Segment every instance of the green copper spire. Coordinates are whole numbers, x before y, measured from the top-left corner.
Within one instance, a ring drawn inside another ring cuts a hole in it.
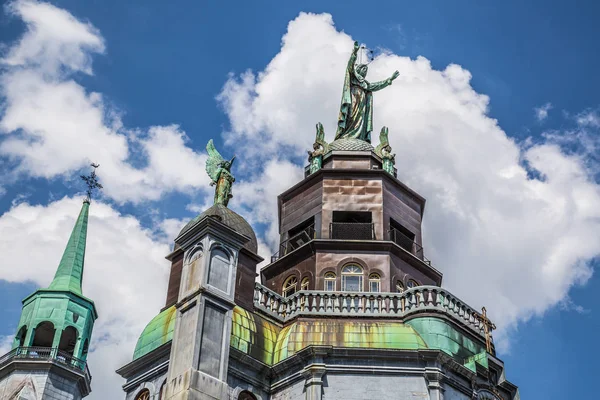
[[[56,349],[63,352],[61,357],[65,360],[64,352],[77,360],[85,362],[89,349],[94,323],[98,316],[93,300],[82,296],[82,281],[86,246],[88,217],[91,198],[94,190],[102,188],[95,173],[98,164],[91,164],[94,169],[90,175],[81,177],[87,185],[87,195],[67,244],[53,280],[48,288],[37,290],[23,300],[23,307],[16,335],[13,344],[13,349],[20,348],[39,347]],[[81,368],[85,368],[85,363],[78,363]]]
[[[89,206],[90,202],[86,199],[83,203],[81,211],[72,232],[66,247],[54,278],[48,289],[62,291],[69,291],[82,296],[82,283],[86,245]]]

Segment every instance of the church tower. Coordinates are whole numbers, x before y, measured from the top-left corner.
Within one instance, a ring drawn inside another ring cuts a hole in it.
[[[378,146],[370,144],[373,125],[373,93],[392,84],[398,72],[381,82],[366,82],[367,65],[355,65],[359,46],[355,43],[346,71],[337,129],[332,143],[326,143],[323,125],[317,124],[316,138],[303,178],[278,196],[279,247],[260,270],[258,283],[254,267],[263,260],[257,256],[257,239],[245,219],[226,207],[234,180],[230,170],[233,161],[223,160],[209,141],[207,171],[216,187],[214,205],[188,223],[176,238],[174,251],[166,257],[172,264],[165,308],[146,326],[139,339],[131,362],[116,371],[127,380],[124,386],[126,400],[360,400],[364,399],[491,400],[519,400],[519,389],[506,378],[504,364],[497,356],[491,334],[495,327],[483,308],[481,313],[442,286],[443,275],[426,256],[422,239],[422,224],[426,199],[398,179],[386,126],[380,130]]]
[[[57,269],[53,280],[47,288],[39,289],[24,299],[21,316],[11,351],[0,357],[0,398],[10,400],[39,400],[43,399],[70,400],[78,400],[87,396],[91,391],[91,376],[86,363],[94,322],[98,317],[94,302],[83,295],[82,288],[88,219],[90,200],[88,196],[84,202]]]

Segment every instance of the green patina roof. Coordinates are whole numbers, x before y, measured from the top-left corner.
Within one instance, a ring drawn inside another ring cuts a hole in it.
[[[474,369],[475,362],[487,368],[485,348],[465,336],[444,320],[433,317],[416,318],[404,323],[388,321],[369,321],[334,319],[308,320],[299,320],[281,329],[258,315],[237,306],[233,310],[232,317],[231,346],[257,360],[269,365],[274,365],[290,357],[311,345],[325,345],[346,348],[381,349],[415,350],[424,349],[438,349],[465,363],[468,368]],[[147,325],[139,339],[134,352],[134,360],[150,352],[172,340],[176,312],[174,305],[159,314]]]
[[[82,294],[82,283],[86,245],[86,241],[89,209],[89,202],[84,201],[83,205],[66,247],[54,278],[48,289],[60,291],[69,291],[81,296]]]
[[[236,306],[233,311],[232,317],[231,346],[268,365],[271,365],[278,335],[280,328],[257,315],[249,312],[242,308]]]
[[[289,357],[310,345],[328,345],[336,347],[378,349],[394,349],[415,350],[428,348],[426,343],[412,327],[399,322],[360,321],[352,320],[311,320],[309,321],[298,321],[282,329],[277,340],[273,362],[275,364]]]
[[[135,348],[133,358],[134,360],[143,356],[149,353],[164,344],[172,340],[173,332],[175,324],[176,308],[172,306],[166,309],[153,318],[143,331],[138,340]]]
[[[479,344],[470,339],[456,329],[449,323],[442,319],[433,317],[423,317],[410,320],[406,324],[414,328],[425,341],[429,348],[441,350],[455,358],[461,360],[465,360],[470,357],[486,351],[485,346]]]

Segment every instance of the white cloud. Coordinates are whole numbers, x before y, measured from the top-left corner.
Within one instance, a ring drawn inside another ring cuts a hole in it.
[[[544,121],[548,116],[549,111],[553,108],[552,104],[549,102],[539,107],[534,108],[536,119],[540,122]]]
[[[27,24],[27,29],[22,38],[8,50],[7,56],[2,61],[6,67],[0,78],[0,92],[3,112],[0,118],[0,156],[11,161],[15,168],[4,172],[10,176],[3,178],[13,181],[21,176],[52,178],[69,175],[95,161],[101,165],[101,178],[105,186],[104,194],[120,202],[138,202],[158,199],[166,192],[174,191],[189,192],[206,188],[209,182],[205,174],[182,173],[182,171],[202,171],[206,156],[191,149],[186,134],[176,125],[151,127],[147,129],[126,129],[122,124],[117,111],[107,106],[101,94],[87,91],[73,79],[73,72],[80,71],[91,74],[91,55],[104,52],[103,38],[91,24],[81,23],[68,13],[49,4],[30,1],[17,1],[9,7],[13,14],[22,17]]]
[[[576,116],[576,120],[579,125],[583,127],[587,127],[600,128],[600,116],[598,110],[585,110]]]
[[[600,188],[592,179],[579,154],[566,153],[553,141],[520,147],[487,115],[489,98],[476,92],[470,85],[471,74],[461,66],[452,64],[441,70],[435,70],[426,58],[411,59],[386,52],[369,65],[370,81],[385,79],[396,69],[401,74],[392,86],[374,94],[374,143],[381,125],[389,126],[390,140],[395,152],[400,179],[427,198],[424,226],[424,236],[427,254],[445,274],[444,285],[475,307],[485,305],[500,328],[507,329],[535,314],[539,315],[565,298],[573,285],[584,284],[591,274],[590,260],[600,253]],[[353,42],[350,36],[335,29],[331,15],[302,14],[290,23],[280,51],[261,73],[248,71],[238,76],[232,75],[218,98],[232,122],[228,141],[256,150],[244,156],[257,158],[269,166],[268,160],[298,159],[314,140],[314,123],[322,121],[329,141],[334,135],[344,70]],[[275,201],[260,188],[241,183],[245,203],[251,204],[259,222],[271,221],[268,236],[271,246],[277,232]],[[522,164],[523,160],[543,178],[531,179]],[[284,180],[286,175],[274,168],[275,183]],[[594,118],[586,116],[581,120],[593,124]]]
[[[15,335],[8,335],[4,336],[0,336],[0,354],[5,354],[11,350],[13,342],[14,336]]]
[[[91,75],[91,53],[103,53],[105,49],[104,41],[97,30],[91,24],[80,22],[65,10],[55,7],[50,4],[26,0],[19,0],[8,4],[6,8],[7,12],[22,19],[27,26],[27,30],[17,45],[13,46],[1,61],[5,65],[33,68],[45,74],[55,75],[59,73],[65,68],[71,71],[81,71]]]
[[[156,241],[154,233],[141,227],[139,221],[131,216],[123,215],[106,204],[94,202],[90,208],[83,288],[84,295],[94,300],[99,314],[94,328],[89,363],[94,379],[91,399],[115,399],[124,397],[121,387],[123,380],[113,371],[131,361],[136,341],[145,326],[164,304],[169,266],[164,257],[169,251],[168,241]],[[53,277],[81,206],[81,198],[64,198],[46,206],[23,203],[14,206],[0,217],[0,249],[4,260],[0,266],[0,278],[12,282],[32,281],[45,288]],[[0,338],[0,350],[5,349],[10,338]]]

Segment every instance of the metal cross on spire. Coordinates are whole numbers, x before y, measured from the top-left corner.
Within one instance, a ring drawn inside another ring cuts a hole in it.
[[[96,170],[99,166],[99,164],[92,163],[93,170],[89,176],[81,175],[81,179],[86,183],[87,187],[86,193],[87,195],[84,201],[90,203],[92,195],[96,189],[102,189],[103,187],[99,182],[96,174]]]

